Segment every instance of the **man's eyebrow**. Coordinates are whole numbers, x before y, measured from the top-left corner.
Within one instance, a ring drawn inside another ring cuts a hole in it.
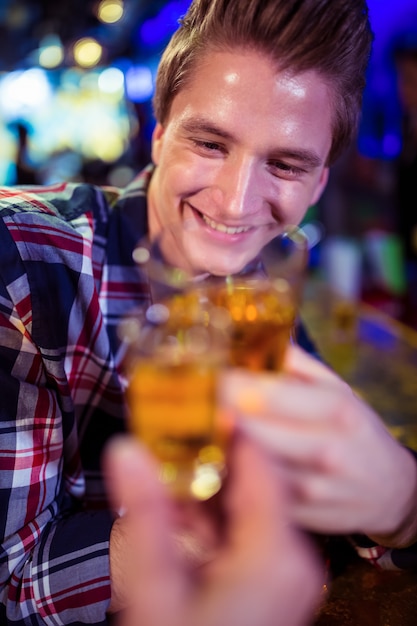
[[[293,150],[289,149],[283,149],[275,151],[271,154],[271,160],[276,160],[276,161],[288,159],[301,162],[307,166],[313,168],[319,167],[323,165],[322,159],[320,157],[317,153],[311,150],[305,149],[298,149]]]
[[[194,118],[195,119],[185,120],[181,123],[182,128],[187,132],[195,133],[201,132],[209,134],[218,136],[225,139],[232,140],[233,136],[225,130],[220,128],[209,121],[204,119]]]

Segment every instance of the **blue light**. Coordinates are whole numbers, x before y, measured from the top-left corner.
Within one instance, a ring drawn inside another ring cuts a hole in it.
[[[358,148],[360,153],[370,158],[380,158],[381,154],[380,142],[378,138],[371,134],[362,132],[359,136],[358,141]]]
[[[364,96],[363,111],[363,118],[360,131],[358,146],[361,153],[371,158],[392,159],[397,157],[400,151],[401,133],[400,124],[401,114],[396,83],[396,74],[393,59],[393,47],[400,42],[406,43],[414,40],[417,44],[417,5],[416,0],[397,0],[393,2],[384,2],[380,0],[368,0],[371,24],[375,37],[373,51],[369,68],[367,85]]]
[[[144,102],[150,99],[153,94],[153,77],[150,68],[146,66],[135,66],[130,68],[126,73],[125,79],[126,81],[126,92],[129,99],[133,102]]]
[[[392,133],[386,133],[383,139],[382,143],[383,153],[385,157],[390,158],[395,158],[399,155],[401,148],[401,139],[400,135]]]
[[[139,36],[142,44],[151,47],[161,44],[167,40],[175,31],[178,27],[178,20],[187,10],[191,0],[181,0],[176,2],[168,2],[155,17],[145,20],[142,25],[139,32]]]

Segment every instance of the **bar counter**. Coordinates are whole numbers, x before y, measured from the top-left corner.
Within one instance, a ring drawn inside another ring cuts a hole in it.
[[[334,297],[324,283],[311,277],[306,284],[301,312],[301,318],[325,361],[349,383],[381,416],[394,436],[409,446],[417,448],[417,332],[395,321],[385,314],[365,304],[360,304],[353,308]],[[417,626],[417,573],[380,571],[362,560],[353,551],[344,556],[340,571],[333,575],[326,598],[315,622],[315,626]]]

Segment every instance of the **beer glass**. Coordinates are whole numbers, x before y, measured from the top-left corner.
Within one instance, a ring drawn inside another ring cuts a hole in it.
[[[308,242],[302,230],[296,227],[289,227],[266,244],[259,252],[254,260],[243,268],[239,273],[221,278],[210,277],[205,284],[207,298],[218,307],[223,307],[229,314],[229,365],[237,367],[241,367],[255,371],[279,371],[282,366],[286,349],[294,327],[302,292],[302,288],[308,257]]]
[[[227,335],[222,327],[213,323],[215,316],[214,309],[201,308],[195,294],[183,292],[162,303],[154,303],[142,314],[134,313],[123,322],[120,330],[128,346],[125,368],[128,377],[127,398],[131,429],[160,461],[160,479],[170,487],[174,496],[179,499],[194,498],[200,500],[208,499],[220,489],[225,470],[224,441],[225,431],[217,422],[216,403],[217,375],[227,356]]]
[[[307,260],[307,239],[299,228],[291,226],[274,236],[264,245],[257,245],[233,274],[216,275],[211,272],[210,260],[195,273],[188,262],[186,253],[172,256],[172,250],[184,234],[184,224],[178,237],[174,226],[166,229],[154,240],[140,242],[134,254],[135,259],[148,275],[152,304],[147,310],[129,317],[124,323],[123,335],[129,346],[127,364],[129,382],[127,394],[132,430],[151,450],[161,462],[161,479],[170,485],[176,497],[193,497],[201,500],[209,498],[220,489],[225,472],[225,453],[228,437],[227,421],[218,419],[216,409],[217,378],[224,367],[242,367],[257,371],[262,370],[279,371],[296,317]],[[218,256],[215,260],[216,269],[220,267]]]

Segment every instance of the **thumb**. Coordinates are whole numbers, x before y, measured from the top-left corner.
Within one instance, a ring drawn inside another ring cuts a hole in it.
[[[163,625],[172,621],[184,593],[186,582],[186,577],[178,558],[173,539],[173,506],[163,486],[158,479],[158,468],[157,463],[146,450],[133,438],[121,437],[109,444],[104,457],[104,463],[110,499],[118,509],[121,504],[125,512],[121,521],[124,527],[123,531],[129,544],[129,562],[125,564],[128,570],[129,590],[131,598],[131,606],[123,622],[124,626],[142,623],[151,623],[155,626]]]

